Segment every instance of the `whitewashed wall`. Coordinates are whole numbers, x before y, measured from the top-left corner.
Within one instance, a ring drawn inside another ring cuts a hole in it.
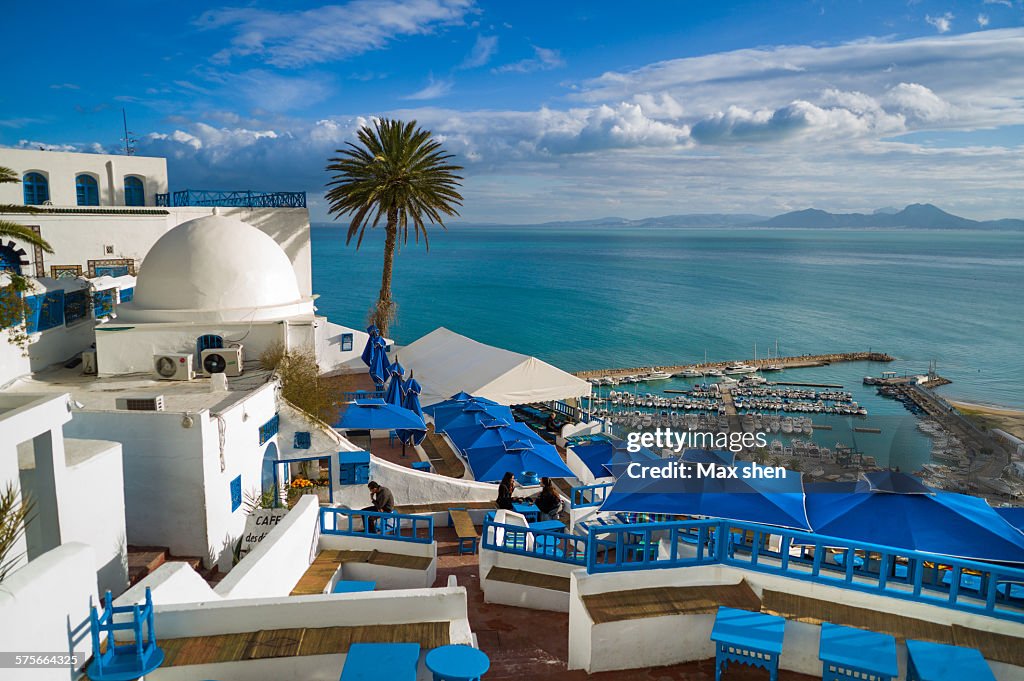
[[[9,576],[0,589],[0,647],[7,651],[78,653],[82,664],[91,654],[91,640],[87,623],[90,603],[96,603],[95,558],[90,547],[77,543],[69,543],[53,549]],[[67,681],[70,677],[68,668],[36,669],[24,674],[6,668],[0,676],[11,681]],[[69,641],[69,627],[75,629],[85,623],[74,646]]]
[[[370,477],[391,490],[397,506],[417,504],[469,501],[494,501],[497,496],[497,485],[450,478],[433,473],[423,472],[389,462],[376,457],[371,457]],[[369,504],[369,494],[365,485],[347,485],[339,488],[335,495],[335,505],[348,508],[362,508]],[[417,453],[410,448],[408,454],[413,460],[417,460]],[[387,437],[386,432],[374,433],[374,440],[379,436]]]
[[[214,589],[217,594],[224,598],[250,598],[280,596],[287,596],[307,570],[318,552],[319,520],[319,504],[315,495],[307,495],[301,499],[267,535],[261,542],[240,561]]]
[[[145,603],[145,591],[149,587],[153,603],[159,605],[213,601],[221,598],[199,574],[186,562],[173,561],[164,563],[126,591],[114,601],[116,606]]]
[[[481,548],[479,552],[479,573],[485,602],[542,610],[569,612],[569,593],[486,579],[492,567],[499,567],[567,578],[579,567],[572,564],[491,550]]]
[[[347,550],[366,551],[375,550],[386,553],[429,558],[430,562],[426,570],[415,570],[365,563],[345,563],[342,567],[341,579],[364,581],[376,581],[378,589],[407,589],[432,587],[436,579],[437,561],[437,542],[423,543],[367,537],[321,534],[319,540],[320,550]]]
[[[631,589],[700,586],[715,584],[736,584],[743,578],[759,596],[767,589],[945,624],[956,624],[1016,636],[1024,636],[1024,624],[975,615],[949,609],[735,568],[715,565],[588,575],[583,568],[573,572],[571,578],[569,644],[569,668],[594,672],[630,668],[640,660],[644,666],[661,666],[714,657],[714,648],[709,638],[715,615],[691,615],[638,619],[594,625],[583,604],[582,596]],[[784,649],[780,659],[780,668],[820,677],[822,670],[818,655],[819,626],[787,622]],[[992,668],[1000,681],[1024,678],[1024,669],[993,663]],[[905,646],[898,644],[901,656],[905,658]]]

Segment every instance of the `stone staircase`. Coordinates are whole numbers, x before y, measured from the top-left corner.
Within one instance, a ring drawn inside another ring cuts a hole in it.
[[[191,556],[173,556],[168,547],[154,546],[136,546],[128,545],[128,564],[129,584],[133,586],[166,562],[186,562],[212,586],[221,580],[224,575],[220,573],[218,567],[214,566],[208,570],[204,568],[202,558]]]

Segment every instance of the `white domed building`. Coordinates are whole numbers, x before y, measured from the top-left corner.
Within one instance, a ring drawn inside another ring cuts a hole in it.
[[[152,371],[156,355],[194,355],[193,367],[202,374],[200,351],[211,337],[226,348],[242,346],[243,362],[252,364],[266,348],[279,344],[288,349],[309,348],[315,352],[322,369],[327,370],[339,365],[365,343],[365,334],[329,323],[325,317],[317,315],[313,296],[303,296],[292,265],[285,251],[269,235],[240,220],[215,214],[183,222],[160,237],[147,254],[139,269],[133,300],[117,306],[117,317],[95,328],[98,374],[107,376]]]

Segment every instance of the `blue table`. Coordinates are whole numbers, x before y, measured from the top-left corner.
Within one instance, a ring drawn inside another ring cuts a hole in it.
[[[420,654],[420,645],[415,643],[353,643],[348,650],[340,681],[378,681],[383,678],[393,681],[416,681]]]
[[[545,521],[531,522],[529,525],[531,529],[536,531],[557,532],[565,532],[565,526],[561,521],[555,520],[551,520],[549,521]]]
[[[906,640],[908,658],[907,681],[990,681],[994,681],[994,677],[988,664],[978,650],[974,649],[914,640]]]
[[[968,590],[980,592],[982,588],[982,579],[980,575],[975,575],[963,572],[960,573],[960,588],[963,590]],[[952,585],[952,571],[946,570],[943,572],[942,583],[948,586]]]
[[[427,667],[433,674],[434,681],[478,681],[489,669],[490,664],[488,656],[479,650],[467,645],[446,645],[432,650],[427,654],[425,662]]]
[[[845,566],[846,558],[848,551],[842,551],[835,554],[834,559],[837,564],[841,566]],[[854,555],[853,562],[854,569],[862,568],[864,565],[864,560],[861,556]]]
[[[375,590],[376,581],[343,580],[338,580],[332,589],[332,593],[347,593],[366,592]]]
[[[716,681],[720,681],[722,673],[731,662],[764,668],[769,671],[771,681],[776,681],[778,672],[778,658],[783,646],[785,620],[781,617],[726,607],[719,607],[710,640],[716,642]]]
[[[521,514],[526,518],[527,522],[534,522],[539,520],[539,512],[535,505],[526,503],[514,503],[513,506],[514,511]]]
[[[833,680],[866,681],[890,681],[899,675],[895,637],[888,635],[827,623],[822,623],[819,650],[819,658],[824,664],[823,679]]]

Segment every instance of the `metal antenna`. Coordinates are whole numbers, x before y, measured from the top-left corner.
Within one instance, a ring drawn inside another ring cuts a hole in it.
[[[133,133],[128,130],[127,123],[126,112],[124,108],[122,108],[124,137],[121,139],[124,143],[124,148],[125,154],[129,156],[134,155],[136,150],[134,145],[137,141]]]

